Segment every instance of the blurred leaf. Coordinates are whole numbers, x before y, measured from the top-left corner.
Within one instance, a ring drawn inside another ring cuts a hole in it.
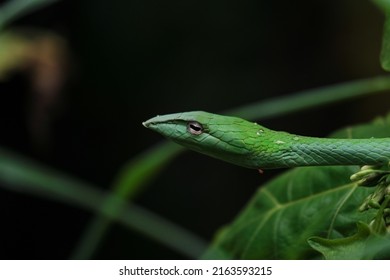
[[[113,182],[113,188],[116,194],[125,198],[132,198],[140,191],[141,187],[149,183],[155,177],[154,175],[159,173],[177,154],[184,150],[184,148],[172,142],[165,142],[154,147],[142,153],[138,156],[132,159],[120,169]]]
[[[380,56],[380,60],[382,68],[387,71],[390,71],[390,1],[388,0],[372,0],[384,13],[386,18],[385,19],[384,28],[383,26],[382,44]]]
[[[184,148],[176,144],[170,142],[166,142],[146,151],[128,162],[119,172],[113,184],[113,193],[117,196],[123,199],[133,198],[141,189],[144,186],[157,176],[156,175]],[[95,217],[89,223],[73,253],[72,258],[77,259],[89,259],[96,249],[101,240],[111,224],[111,219],[97,212]],[[111,209],[114,213],[121,212],[121,206],[116,204],[115,201],[107,200],[100,207],[104,209]]]
[[[357,233],[349,237],[336,239],[329,239],[318,237],[313,237],[309,238],[308,242],[311,247],[316,250],[322,253],[327,260],[348,260],[371,259],[372,256],[366,256],[366,247],[368,244],[368,239],[371,233],[369,227],[364,223],[359,222],[357,225],[358,230]]]
[[[380,56],[381,65],[384,70],[389,71],[390,71],[390,12],[387,12],[385,21],[384,26],[382,42],[382,46]]]
[[[224,114],[238,116],[250,120],[262,120],[274,117],[279,117],[286,114],[300,111],[330,104],[377,93],[390,89],[390,76],[380,76],[341,83],[324,87],[316,88],[294,93],[282,98],[277,98],[255,102],[222,112]]]
[[[390,0],[372,0],[374,3],[386,13],[386,12],[390,12]]]
[[[35,11],[45,6],[58,1],[59,0],[10,0],[4,3],[0,7],[0,30],[13,21],[27,14]]]
[[[316,235],[328,238],[345,238],[352,235],[357,221],[369,223],[375,216],[376,210],[372,209],[364,212],[358,212],[358,207],[373,190],[368,188],[358,187],[349,181],[350,175],[356,171],[357,167],[309,167],[297,168],[286,173],[261,187],[259,191],[232,224],[224,229],[203,257],[207,259],[221,258],[234,259],[306,259],[319,257],[307,244],[307,238]],[[356,138],[357,137],[390,136],[390,114],[386,118],[378,119],[370,125],[355,126],[338,132],[337,136]]]
[[[100,214],[104,217],[114,220],[155,240],[191,258],[197,257],[205,249],[205,243],[200,239],[184,229],[146,210],[126,202],[123,198],[105,193],[99,188],[68,176],[62,173],[47,167],[41,165],[31,160],[16,155],[3,149],[0,149],[0,187],[6,188],[11,191],[16,191],[36,195],[87,209]],[[102,207],[102,205],[109,205],[112,207]]]
[[[23,39],[16,35],[12,32],[4,32],[0,34],[0,80],[4,79],[9,72],[19,67],[24,63],[26,55],[26,51],[28,47],[27,43]]]

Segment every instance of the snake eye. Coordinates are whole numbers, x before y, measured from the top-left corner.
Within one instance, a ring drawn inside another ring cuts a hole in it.
[[[187,131],[192,134],[195,135],[199,135],[203,132],[203,128],[201,124],[195,121],[192,121],[187,124]]]

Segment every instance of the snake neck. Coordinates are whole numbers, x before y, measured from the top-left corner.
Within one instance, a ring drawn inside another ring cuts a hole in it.
[[[286,133],[282,139],[270,139],[272,144],[260,143],[254,157],[254,161],[257,167],[265,169],[270,168],[287,168],[301,166],[318,166],[341,165],[380,165],[390,163],[390,138],[366,139],[341,139],[323,138],[305,137],[288,134]]]

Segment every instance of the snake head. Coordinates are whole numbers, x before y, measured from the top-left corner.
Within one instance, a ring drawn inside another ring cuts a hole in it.
[[[169,139],[183,146],[195,151],[223,160],[246,167],[252,168],[256,168],[250,160],[251,146],[256,138],[261,127],[255,123],[249,122],[240,118],[223,116],[200,111],[189,112],[172,114],[157,116],[142,123],[144,126],[157,132]]]

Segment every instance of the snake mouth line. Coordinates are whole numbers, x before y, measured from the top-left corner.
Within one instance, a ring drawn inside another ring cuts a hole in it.
[[[151,128],[153,126],[163,123],[168,123],[171,121],[169,120],[162,120],[161,121],[160,116],[156,116],[156,117],[151,118],[143,122],[142,123],[143,126],[147,128]]]
[[[154,117],[143,122],[142,123],[143,126],[147,128],[151,128],[151,126],[153,126],[157,124],[162,123],[162,121],[158,121],[155,119],[159,116],[155,117]]]
[[[149,125],[152,123],[148,121],[144,121],[146,122],[142,122],[142,125],[147,128],[149,128]]]
[[[151,128],[156,125],[161,124],[168,124],[171,122],[163,121],[154,121],[154,118],[150,119],[146,121],[142,122],[142,125],[147,128]]]

